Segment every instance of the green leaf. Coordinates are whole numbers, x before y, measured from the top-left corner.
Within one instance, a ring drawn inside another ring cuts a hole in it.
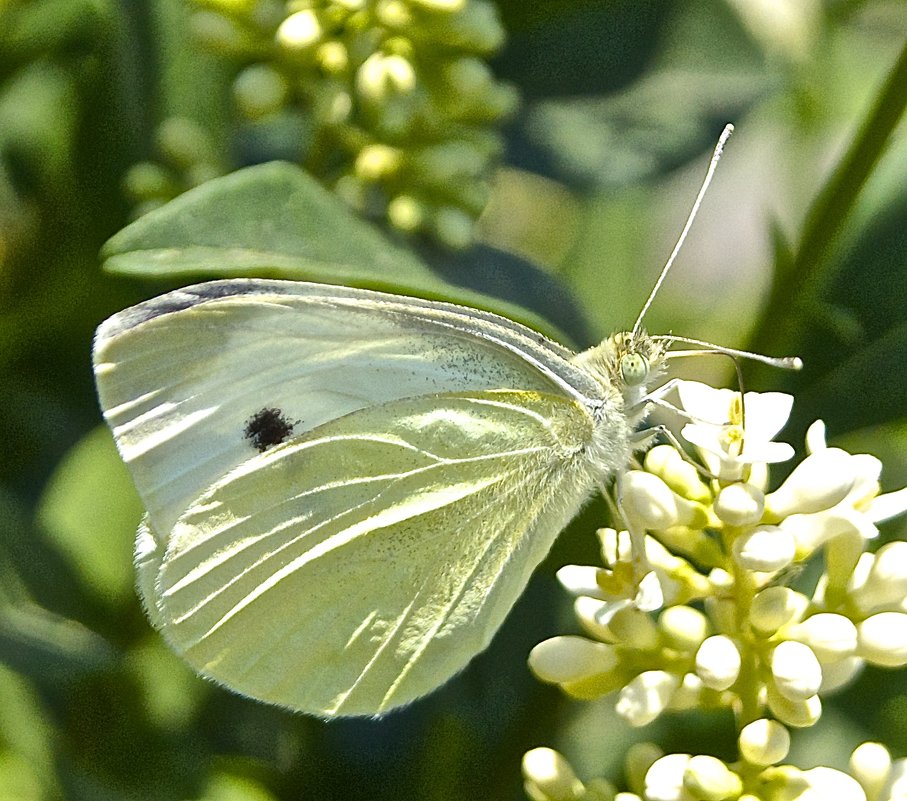
[[[243,169],[193,189],[128,226],[109,240],[102,251],[106,269],[122,275],[176,279],[251,276],[316,281],[408,293],[430,299],[441,299],[497,312],[557,337],[553,326],[520,307],[443,281],[412,253],[388,240],[382,233],[353,214],[336,196],[322,187],[302,169],[286,162],[274,162]]]
[[[112,438],[106,427],[98,427],[81,440],[61,461],[46,488],[38,510],[38,520],[46,530],[48,538],[70,560],[86,583],[98,596],[112,603],[119,603],[131,597],[133,584],[132,557],[133,535],[142,514],[142,508],[126,468],[116,451]]]

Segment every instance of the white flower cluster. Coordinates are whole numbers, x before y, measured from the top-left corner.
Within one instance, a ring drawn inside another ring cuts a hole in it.
[[[630,470],[618,483],[619,502],[629,531],[600,530],[604,568],[572,565],[560,569],[558,579],[575,598],[574,610],[586,636],[558,636],[538,644],[528,659],[535,676],[580,699],[616,693],[616,710],[631,726],[645,726],[666,710],[729,707],[746,726],[741,734],[741,758],[766,770],[745,772],[748,782],[714,758],[675,754],[652,760],[638,789],[620,800],[759,798],[895,798],[865,793],[861,776],[846,777],[833,794],[772,795],[765,787],[792,782],[817,788],[834,773],[770,767],[787,753],[787,727],[811,727],[821,715],[821,695],[846,685],[868,663],[886,668],[907,665],[907,542],[892,541],[871,554],[866,548],[878,534],[876,523],[907,511],[907,489],[879,496],[881,464],[875,457],[827,447],[822,423],[813,424],[807,435],[807,456],[775,491],[769,492],[768,464],[791,458],[792,447],[771,441],[787,420],[793,398],[779,393],[745,395],[692,382],[680,382],[679,401],[691,421],[680,434],[695,447],[711,479],[704,479],[694,465],[670,445],[650,449],[641,470]],[[824,573],[809,595],[786,586],[805,562],[822,553]],[[539,780],[526,778],[531,798],[613,798],[585,789],[579,794],[546,795]]]
[[[852,752],[847,772],[821,766],[805,770],[779,763],[786,757],[791,737],[785,727],[773,720],[759,719],[743,727],[738,740],[741,761],[729,765],[711,755],[663,754],[653,743],[641,743],[630,748],[625,761],[625,777],[629,791],[619,791],[607,780],[596,778],[586,782],[581,781],[563,755],[550,748],[540,747],[526,753],[523,760],[524,788],[531,801],[728,801],[763,801],[903,801],[907,798],[907,760],[893,760],[885,746],[872,742],[863,743]]]

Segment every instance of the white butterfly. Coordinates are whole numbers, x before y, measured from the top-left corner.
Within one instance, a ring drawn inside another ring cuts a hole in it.
[[[376,714],[409,702],[443,683],[486,647],[555,538],[591,492],[628,463],[647,379],[659,368],[664,347],[644,335],[617,335],[579,356],[510,319],[453,305],[348,288],[296,282],[241,279],[199,284],[153,299],[113,316],[98,329],[94,365],[102,408],[148,512],[135,546],[139,586],[150,617],[167,639],[198,671],[246,695],[300,710],[326,715]]]
[[[506,318],[454,305],[335,286],[241,278],[198,284],[140,304],[109,319],[97,331],[94,358],[100,404],[147,509],[135,546],[138,582],[149,616],[175,650],[200,672],[245,695],[323,716],[379,714],[412,701],[446,681],[486,647],[554,540],[592,492],[625,468],[641,438],[636,431],[651,398],[645,393],[666,359],[664,338],[650,338],[636,326],[579,355]],[[674,261],[730,129],[725,130],[694,208],[662,276]]]

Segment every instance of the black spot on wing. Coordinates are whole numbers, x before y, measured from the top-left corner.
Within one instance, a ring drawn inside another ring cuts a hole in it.
[[[243,435],[258,451],[262,452],[283,442],[292,434],[296,422],[288,420],[280,409],[270,407],[266,407],[257,412],[246,421]]]

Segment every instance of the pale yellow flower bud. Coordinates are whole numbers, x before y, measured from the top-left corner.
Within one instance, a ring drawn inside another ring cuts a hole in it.
[[[780,721],[788,726],[796,728],[806,728],[815,724],[821,716],[822,705],[819,696],[815,695],[805,700],[793,701],[778,692],[774,685],[768,685],[766,695],[766,700],[773,715]]]
[[[751,764],[763,767],[777,763],[786,758],[790,747],[790,734],[784,726],[776,721],[768,719],[759,719],[745,726],[741,731],[738,743],[742,757]]]
[[[796,551],[796,544],[792,535],[777,526],[763,525],[745,532],[735,539],[733,546],[734,560],[744,569],[756,572],[774,572],[784,568],[793,561]]]
[[[882,612],[871,616],[858,625],[858,643],[857,654],[868,662],[879,666],[890,667],[901,667],[907,664],[907,614],[899,612]]]
[[[735,683],[739,675],[741,664],[741,655],[734,641],[724,635],[714,635],[706,639],[697,650],[695,661],[697,674],[705,686],[711,689],[722,691],[727,689]]]
[[[890,753],[882,744],[873,742],[864,742],[853,751],[849,763],[850,772],[858,781],[869,798],[875,799],[879,797],[888,780],[891,773],[892,761]]]
[[[624,759],[624,773],[626,777],[628,786],[635,793],[642,794],[644,790],[646,775],[654,763],[664,755],[663,750],[654,743],[643,741],[630,746]]]
[[[658,669],[641,673],[621,689],[615,708],[618,714],[632,726],[639,727],[646,725],[656,719],[667,706],[673,693],[680,686],[680,678],[670,673]]]
[[[645,790],[644,795],[647,801],[688,801],[689,795],[684,786],[684,779],[687,767],[692,757],[687,754],[669,754],[658,759],[649,769],[645,777]]]
[[[628,606],[616,611],[608,623],[608,627],[621,644],[639,651],[650,651],[657,648],[660,641],[658,629],[651,617],[633,606]]]
[[[810,601],[806,596],[787,587],[779,586],[773,586],[765,589],[757,594],[751,606],[750,615],[750,624],[763,635],[770,635],[782,627],[800,620],[808,608]]]
[[[803,797],[804,801],[827,801],[831,799],[838,801],[866,801],[866,794],[856,779],[844,772],[827,767],[820,766],[802,772],[808,783],[811,794]]]
[[[572,635],[552,637],[536,645],[531,651],[528,659],[529,667],[538,678],[549,683],[575,682],[599,674],[608,673],[616,668],[619,660],[613,646]]]
[[[307,9],[296,12],[285,18],[278,28],[275,37],[279,46],[289,53],[297,55],[311,51],[322,39],[323,31],[321,21],[313,10]]]
[[[714,757],[706,755],[695,755],[689,761],[686,766],[683,780],[684,788],[692,794],[694,798],[704,801],[722,801],[738,797],[742,791],[743,787],[741,778],[727,767],[722,761]]]
[[[714,512],[721,520],[729,525],[738,526],[747,526],[756,524],[762,519],[765,501],[765,497],[761,490],[751,484],[741,482],[737,482],[724,487],[719,493],[714,502]]]
[[[680,605],[666,608],[659,617],[658,624],[667,645],[672,648],[683,652],[692,653],[696,651],[708,635],[709,629],[708,620],[704,614],[698,610],[688,606]]]
[[[823,696],[833,693],[849,685],[861,672],[865,664],[864,660],[856,656],[852,656],[833,663],[823,664],[823,677],[820,692]]]
[[[663,480],[652,474],[644,471],[632,470],[626,473],[621,482],[621,501],[627,515],[636,521],[644,528],[658,530],[678,525],[705,525],[706,519],[704,511],[700,505],[690,502],[673,492]]]
[[[857,646],[857,629],[851,620],[843,615],[831,613],[820,613],[811,616],[802,622],[792,627],[786,632],[786,636],[804,643],[809,646],[822,664],[836,662],[855,653]]]
[[[711,498],[711,492],[693,465],[682,456],[672,445],[658,445],[647,452],[644,462],[645,470],[661,478],[675,492],[684,498],[706,504]]]
[[[527,794],[535,801],[573,801],[582,797],[583,784],[576,776],[571,766],[561,754],[551,748],[539,747],[529,751],[523,756],[522,769]]]
[[[822,673],[821,666],[812,649],[803,643],[795,641],[786,641],[777,645],[771,653],[771,669],[775,686],[782,695],[792,701],[804,701],[817,693],[822,681]]]

